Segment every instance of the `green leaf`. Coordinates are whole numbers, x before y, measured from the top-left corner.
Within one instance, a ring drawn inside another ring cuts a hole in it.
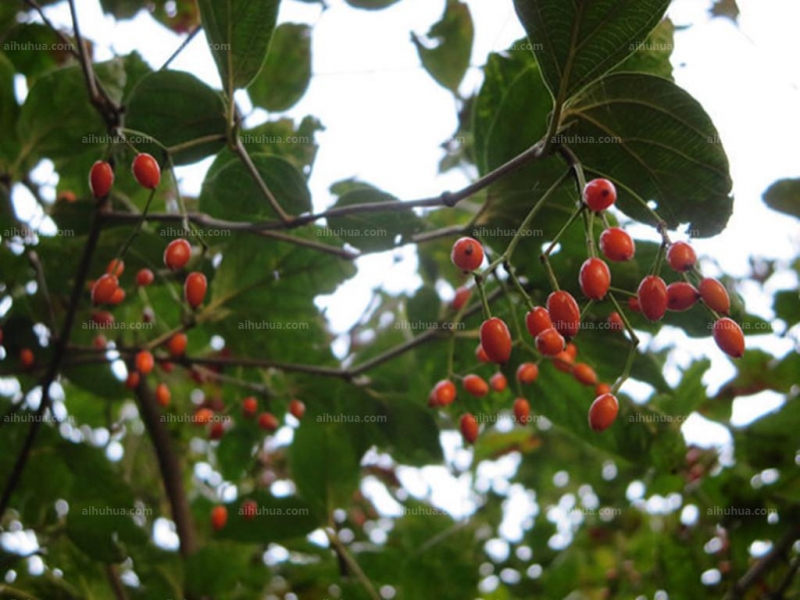
[[[796,290],[783,290],[776,292],[774,298],[774,309],[776,316],[786,322],[789,327],[793,326],[800,321],[800,291]]]
[[[557,102],[565,102],[586,86],[599,79],[636,50],[660,21],[669,5],[669,0],[619,0],[615,1],[577,0],[570,2],[559,0],[514,0],[516,11],[527,33],[547,85]]]
[[[400,0],[346,0],[347,4],[353,7],[368,10],[378,10],[386,8],[399,1]]]
[[[214,543],[206,546],[190,556],[185,562],[185,594],[192,596],[220,596],[230,593],[237,585],[246,570],[251,569],[250,558],[252,551],[248,546],[230,543]]]
[[[228,506],[229,518],[225,528],[216,536],[222,539],[234,540],[241,543],[257,543],[262,544],[287,540],[307,535],[315,529],[325,524],[325,520],[313,514],[308,504],[296,497],[275,497],[265,492],[258,492],[241,499],[234,505]],[[252,519],[245,518],[241,505],[247,500],[254,500],[257,504],[257,511]]]
[[[300,100],[308,88],[311,77],[311,28],[306,24],[284,23],[275,29],[269,51],[264,66],[259,74],[249,87],[248,92],[253,103],[270,111],[276,112],[288,110]]]
[[[94,560],[109,564],[122,562],[128,556],[123,540],[127,539],[142,543],[147,540],[147,533],[134,523],[128,507],[100,506],[93,504],[70,504],[66,530],[70,539],[88,556]]]
[[[286,118],[266,122],[251,129],[241,130],[239,138],[250,154],[257,153],[271,154],[286,159],[303,172],[306,177],[310,175],[316,156],[318,145],[315,139],[316,132],[324,131],[324,127],[315,117],[306,116],[297,126],[292,119]]]
[[[440,21],[433,25],[424,38],[412,33],[412,39],[424,67],[439,84],[457,94],[459,85],[469,67],[474,37],[474,27],[468,5],[458,0],[447,0],[445,11]]]
[[[722,17],[727,18],[737,24],[740,11],[736,0],[714,0],[714,5],[711,7],[710,12],[713,17]]]
[[[764,192],[763,197],[764,202],[771,208],[776,211],[796,217],[800,219],[800,178],[796,179],[783,179],[775,182]]]
[[[246,88],[253,80],[261,69],[266,57],[276,22],[280,0],[263,0],[255,2],[248,0],[198,0],[203,27],[221,78],[223,88],[232,102],[233,91],[239,88]]]
[[[669,18],[664,18],[641,45],[636,46],[636,51],[622,63],[616,67],[615,71],[624,72],[641,72],[659,76],[673,81],[673,68],[670,60],[674,47],[674,38],[675,26]]]
[[[564,119],[576,122],[563,137],[581,160],[589,176],[603,176],[616,182],[618,191],[617,206],[632,218],[654,225],[654,220],[643,205],[650,200],[657,202],[656,210],[671,229],[688,222],[690,233],[695,237],[707,237],[719,233],[725,226],[732,211],[731,182],[727,157],[711,119],[693,97],[670,81],[650,75],[621,73],[611,75],[583,91],[565,112]]]
[[[5,54],[0,53],[0,130],[3,134],[0,138],[0,171],[7,171],[12,164],[19,150],[19,141],[17,137],[15,125],[19,117],[20,108],[16,100],[14,92],[14,81],[15,69]]]

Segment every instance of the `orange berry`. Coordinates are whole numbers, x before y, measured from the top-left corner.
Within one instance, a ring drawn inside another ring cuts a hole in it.
[[[531,384],[537,379],[539,372],[539,368],[537,364],[529,362],[519,364],[516,375],[518,381],[523,384]]]
[[[111,304],[114,295],[119,286],[117,277],[110,274],[104,274],[94,282],[91,291],[92,302],[96,305],[103,304]]]
[[[673,282],[667,286],[667,308],[671,311],[685,311],[692,307],[700,297],[698,290],[692,285],[686,282]]]
[[[565,350],[560,352],[553,357],[553,364],[556,369],[562,372],[569,373],[572,371],[574,360],[573,356]]]
[[[535,338],[540,333],[546,329],[552,328],[553,326],[549,313],[544,307],[536,306],[526,314],[526,326],[531,336]]]
[[[595,387],[595,397],[611,392],[612,388],[609,384],[605,383],[597,383]]]
[[[471,295],[471,289],[464,287],[459,287],[456,291],[455,296],[452,302],[452,308],[457,311],[464,307],[468,301]]]
[[[609,393],[605,393],[595,399],[590,408],[588,416],[589,424],[591,429],[597,432],[601,432],[608,428],[613,423],[617,416],[619,408],[618,402],[615,396]]]
[[[473,415],[468,413],[462,416],[460,420],[460,430],[464,439],[467,443],[472,444],[476,441],[479,431],[479,427],[477,421]]]
[[[136,277],[137,285],[144,287],[148,286],[152,284],[154,280],[154,275],[153,271],[147,268],[141,268],[137,273]]]
[[[204,274],[197,272],[193,272],[188,275],[184,285],[184,293],[187,303],[194,309],[198,308],[204,301],[207,290],[207,280]]]
[[[713,338],[719,348],[728,355],[734,358],[740,358],[744,355],[745,345],[744,335],[740,326],[730,318],[725,317],[716,321],[713,327]]]
[[[174,271],[181,269],[186,265],[191,257],[191,246],[187,240],[180,238],[169,243],[164,251],[163,260],[166,267]]]
[[[588,365],[584,363],[579,363],[574,365],[572,372],[575,379],[583,385],[592,386],[597,385],[597,376],[595,371]]]
[[[130,371],[126,379],[125,383],[126,387],[130,389],[134,389],[138,388],[140,381],[140,374],[136,371]]]
[[[114,173],[110,163],[103,161],[96,161],[91,168],[89,178],[89,183],[93,196],[97,199],[107,197],[114,182]]]
[[[468,237],[463,237],[456,241],[451,250],[451,260],[455,266],[464,271],[473,271],[478,268],[482,264],[484,256],[484,250],[480,243],[475,239]]]
[[[208,408],[200,408],[195,411],[194,416],[194,423],[197,425],[205,425],[209,423],[213,420],[214,416],[214,411]]]
[[[486,381],[478,375],[470,374],[465,376],[462,382],[465,390],[470,394],[476,397],[482,397],[489,393],[489,387]]]
[[[135,363],[137,371],[142,375],[148,375],[152,370],[154,366],[154,356],[147,350],[138,352],[135,358]]]
[[[686,242],[679,241],[671,244],[667,252],[667,262],[674,271],[679,272],[683,272],[691,270],[697,262],[697,257],[695,252],[691,245]]]
[[[257,515],[257,510],[258,506],[256,501],[250,499],[243,502],[241,506],[241,511],[242,515],[246,520],[250,520],[254,519]]]
[[[501,392],[505,390],[507,386],[507,380],[505,376],[501,373],[497,371],[490,379],[489,384],[492,390],[496,392]]]
[[[173,335],[167,342],[167,348],[170,355],[174,358],[182,357],[185,352],[188,342],[188,336],[184,333],[180,332]]]
[[[475,351],[475,355],[478,360],[483,363],[490,363],[491,361],[483,348],[479,343]]]
[[[517,398],[514,403],[513,407],[513,411],[515,416],[516,421],[524,424],[530,422],[530,404],[526,399],[522,398]]]
[[[272,414],[268,412],[260,413],[258,420],[258,424],[260,428],[269,431],[274,431],[278,428],[279,424],[277,418]]]
[[[255,416],[257,412],[258,408],[258,403],[256,398],[251,396],[243,399],[242,404],[242,412],[246,418],[251,418]]]
[[[580,310],[578,305],[573,296],[568,292],[562,290],[551,293],[548,297],[547,302],[547,308],[554,327],[563,337],[568,338],[574,337],[578,332],[580,328]]]
[[[538,334],[535,339],[535,346],[540,353],[546,356],[554,356],[563,351],[564,349],[564,339],[560,333],[554,328],[549,328]]]
[[[622,318],[619,313],[615,311],[610,314],[607,320],[608,325],[610,330],[619,331],[623,330],[625,327]]]
[[[509,360],[512,349],[512,342],[511,335],[507,326],[503,320],[497,317],[493,317],[483,322],[480,329],[480,342],[486,354],[493,363],[504,364]]]
[[[135,178],[140,185],[148,189],[154,189],[159,185],[161,173],[158,162],[150,155],[146,153],[140,153],[134,159],[132,165],[132,171]]]
[[[288,409],[289,413],[293,416],[298,420],[302,419],[305,413],[306,408],[304,403],[297,399],[293,399],[290,403]]]
[[[456,387],[450,380],[441,380],[435,384],[429,396],[429,406],[433,407],[442,406],[446,406],[452,403],[456,396]]]
[[[667,287],[663,279],[654,275],[649,275],[644,278],[639,285],[637,294],[642,313],[651,321],[658,321],[663,317],[667,309],[668,298]]]
[[[211,514],[211,520],[212,528],[218,531],[222,529],[225,525],[227,521],[228,517],[228,513],[227,508],[221,505],[213,507]]]
[[[156,388],[155,393],[156,399],[158,404],[163,407],[167,407],[169,404],[171,399],[171,395],[170,391],[168,387],[165,383],[159,383]]]
[[[33,351],[28,348],[23,348],[20,352],[19,356],[22,366],[27,369],[32,367],[35,361],[35,357]]]
[[[708,307],[717,312],[726,315],[730,309],[730,299],[727,291],[723,285],[717,280],[712,278],[705,278],[700,281],[698,288],[700,294],[703,301]]]

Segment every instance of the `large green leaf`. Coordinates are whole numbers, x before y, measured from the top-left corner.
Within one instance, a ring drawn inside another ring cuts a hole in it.
[[[642,72],[660,76],[672,80],[673,67],[670,60],[674,47],[674,38],[675,26],[669,18],[665,18],[650,34],[644,42],[636,46],[636,51],[623,62],[616,67],[615,71],[626,72]]]
[[[15,126],[20,110],[14,94],[14,67],[5,54],[0,53],[0,131],[5,132],[0,138],[0,170],[8,170],[16,155],[19,143],[16,133]]]
[[[570,3],[559,0],[514,0],[516,11],[527,33],[541,68],[545,82],[555,98],[560,102],[565,102],[587,85],[598,79],[635,51],[660,21],[669,5],[669,0],[576,0]]]
[[[275,29],[269,51],[263,69],[249,87],[248,92],[253,103],[270,111],[285,111],[297,103],[307,90],[311,79],[311,28],[306,24],[284,23]]]
[[[763,199],[767,206],[779,212],[800,218],[800,178],[798,179],[783,179],[775,182],[763,193]]]
[[[473,21],[467,4],[456,0],[447,0],[445,11],[440,21],[433,25],[424,38],[412,33],[412,39],[424,67],[439,84],[455,93],[469,66],[474,36]]]
[[[259,492],[242,499],[234,505],[228,507],[229,517],[227,525],[219,535],[220,538],[246,543],[258,543],[263,544],[275,541],[281,541],[304,536],[327,522],[318,515],[312,514],[309,504],[295,497],[285,497],[277,498],[267,493]],[[257,505],[256,515],[249,519],[244,516],[242,505],[245,500],[255,501]]]
[[[280,0],[198,0],[202,23],[225,90],[231,102],[233,93],[236,89],[248,87],[261,69],[268,51],[273,32],[275,28]]]

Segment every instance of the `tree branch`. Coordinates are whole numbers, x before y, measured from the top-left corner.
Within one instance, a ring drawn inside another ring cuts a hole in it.
[[[800,539],[800,525],[796,525],[788,532],[775,544],[770,552],[765,555],[755,564],[750,569],[747,573],[738,580],[731,591],[726,595],[725,600],[739,600],[745,597],[746,591],[759,581],[764,578],[769,571],[782,559],[794,542]]]

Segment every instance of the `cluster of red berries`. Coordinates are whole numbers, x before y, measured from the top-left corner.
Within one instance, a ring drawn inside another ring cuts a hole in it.
[[[228,520],[228,511],[226,506],[222,505],[216,505],[211,512],[211,524],[213,529],[218,531],[224,528]],[[258,504],[255,500],[249,499],[241,503],[240,513],[243,518],[248,521],[252,520],[257,516],[258,508]]]
[[[149,153],[138,153],[132,163],[132,172],[137,182],[146,189],[155,189],[160,182],[161,172],[158,163]],[[97,200],[106,198],[109,194],[113,185],[115,177],[112,166],[108,162],[100,160],[94,163],[89,173],[89,184],[93,195]]]

